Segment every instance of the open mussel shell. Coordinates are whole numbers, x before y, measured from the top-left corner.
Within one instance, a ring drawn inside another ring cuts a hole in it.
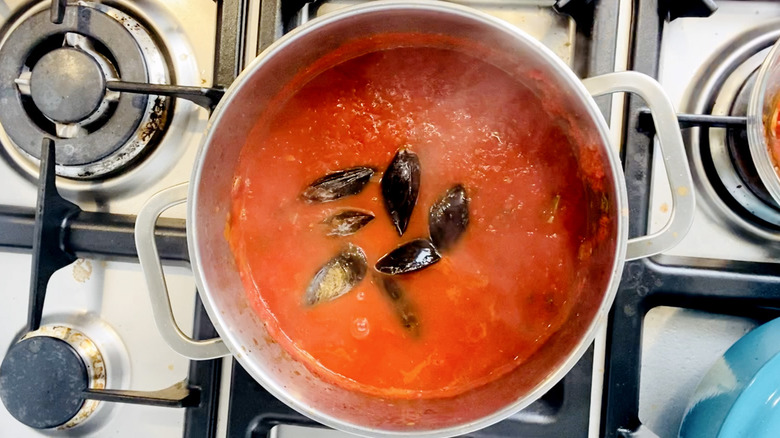
[[[327,235],[340,237],[351,235],[355,233],[374,219],[374,215],[370,212],[353,209],[346,209],[332,215],[322,221],[327,229]]]
[[[400,149],[396,154],[382,177],[381,188],[383,198],[386,209],[399,235],[403,235],[406,230],[419,193],[421,168],[419,159],[416,154],[406,149]]]
[[[431,241],[438,251],[447,251],[459,240],[466,230],[469,223],[469,202],[465,188],[459,184],[450,189],[439,199],[431,206],[429,213],[429,230]]]
[[[348,244],[338,255],[330,260],[315,274],[306,291],[304,299],[304,303],[309,306],[333,300],[342,296],[350,291],[360,283],[364,278],[368,269],[368,265],[364,251],[360,248],[352,244]]]
[[[354,195],[361,192],[374,173],[374,169],[369,167],[355,167],[328,174],[318,179],[312,183],[302,192],[301,197],[308,202],[328,202],[336,200],[346,196]]]
[[[441,258],[439,253],[429,240],[425,239],[417,239],[403,244],[382,257],[376,262],[375,269],[379,272],[390,275],[395,275],[407,273],[419,270],[438,262]]]

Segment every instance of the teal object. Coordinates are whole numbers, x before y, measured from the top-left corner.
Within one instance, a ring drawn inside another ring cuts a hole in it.
[[[736,342],[723,356],[718,359],[699,384],[685,413],[679,432],[679,438],[775,438],[780,437],[780,317],[755,329]]]

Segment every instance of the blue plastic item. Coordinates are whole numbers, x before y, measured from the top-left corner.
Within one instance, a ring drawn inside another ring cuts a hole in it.
[[[775,438],[780,437],[780,317],[755,329],[736,342],[722,357],[718,359],[699,384],[686,411],[679,432],[679,438]]]

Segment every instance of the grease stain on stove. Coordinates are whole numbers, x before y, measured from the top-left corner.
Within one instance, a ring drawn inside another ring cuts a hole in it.
[[[160,97],[156,97],[150,116],[150,120],[145,125],[141,133],[141,137],[142,141],[149,141],[156,133],[161,131],[165,124],[166,120],[165,101]]]
[[[86,259],[78,259],[73,265],[73,270],[72,274],[74,279],[75,280],[80,283],[84,283],[90,279],[93,269],[91,261]]]
[[[173,371],[174,369],[174,364],[169,364],[168,367],[167,367],[169,371]]]
[[[668,203],[663,203],[660,207],[660,211],[663,213],[667,213],[669,211],[669,207]]]

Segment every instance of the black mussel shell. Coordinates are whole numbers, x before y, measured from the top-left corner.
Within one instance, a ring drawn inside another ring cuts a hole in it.
[[[309,202],[330,202],[346,196],[353,195],[361,192],[370,179],[374,172],[374,169],[367,167],[354,167],[325,175],[325,176],[318,179],[311,184],[303,191],[301,195],[303,199]]]
[[[333,300],[347,293],[360,283],[366,275],[368,266],[364,250],[352,244],[348,244],[340,253],[325,264],[315,275],[307,288],[304,299],[304,303],[309,306]]]
[[[387,275],[375,274],[376,281],[381,291],[390,299],[395,313],[399,319],[402,327],[415,337],[419,337],[420,324],[413,305],[399,282],[393,277]]]
[[[466,230],[469,223],[469,201],[464,187],[459,184],[450,189],[437,201],[431,207],[429,213],[429,231],[431,240],[436,249],[443,252],[448,250],[456,243]]]
[[[417,239],[406,243],[398,247],[378,260],[375,266],[376,270],[382,273],[390,275],[394,275],[407,273],[419,270],[438,262],[441,258],[435,247],[426,239]]]
[[[327,227],[327,236],[347,236],[355,233],[374,219],[374,215],[369,212],[352,209],[347,209],[334,214],[325,219],[322,223]]]
[[[396,154],[382,177],[381,184],[381,189],[386,209],[399,235],[403,235],[406,230],[419,193],[421,168],[419,159],[416,154],[406,149],[400,149]]]

